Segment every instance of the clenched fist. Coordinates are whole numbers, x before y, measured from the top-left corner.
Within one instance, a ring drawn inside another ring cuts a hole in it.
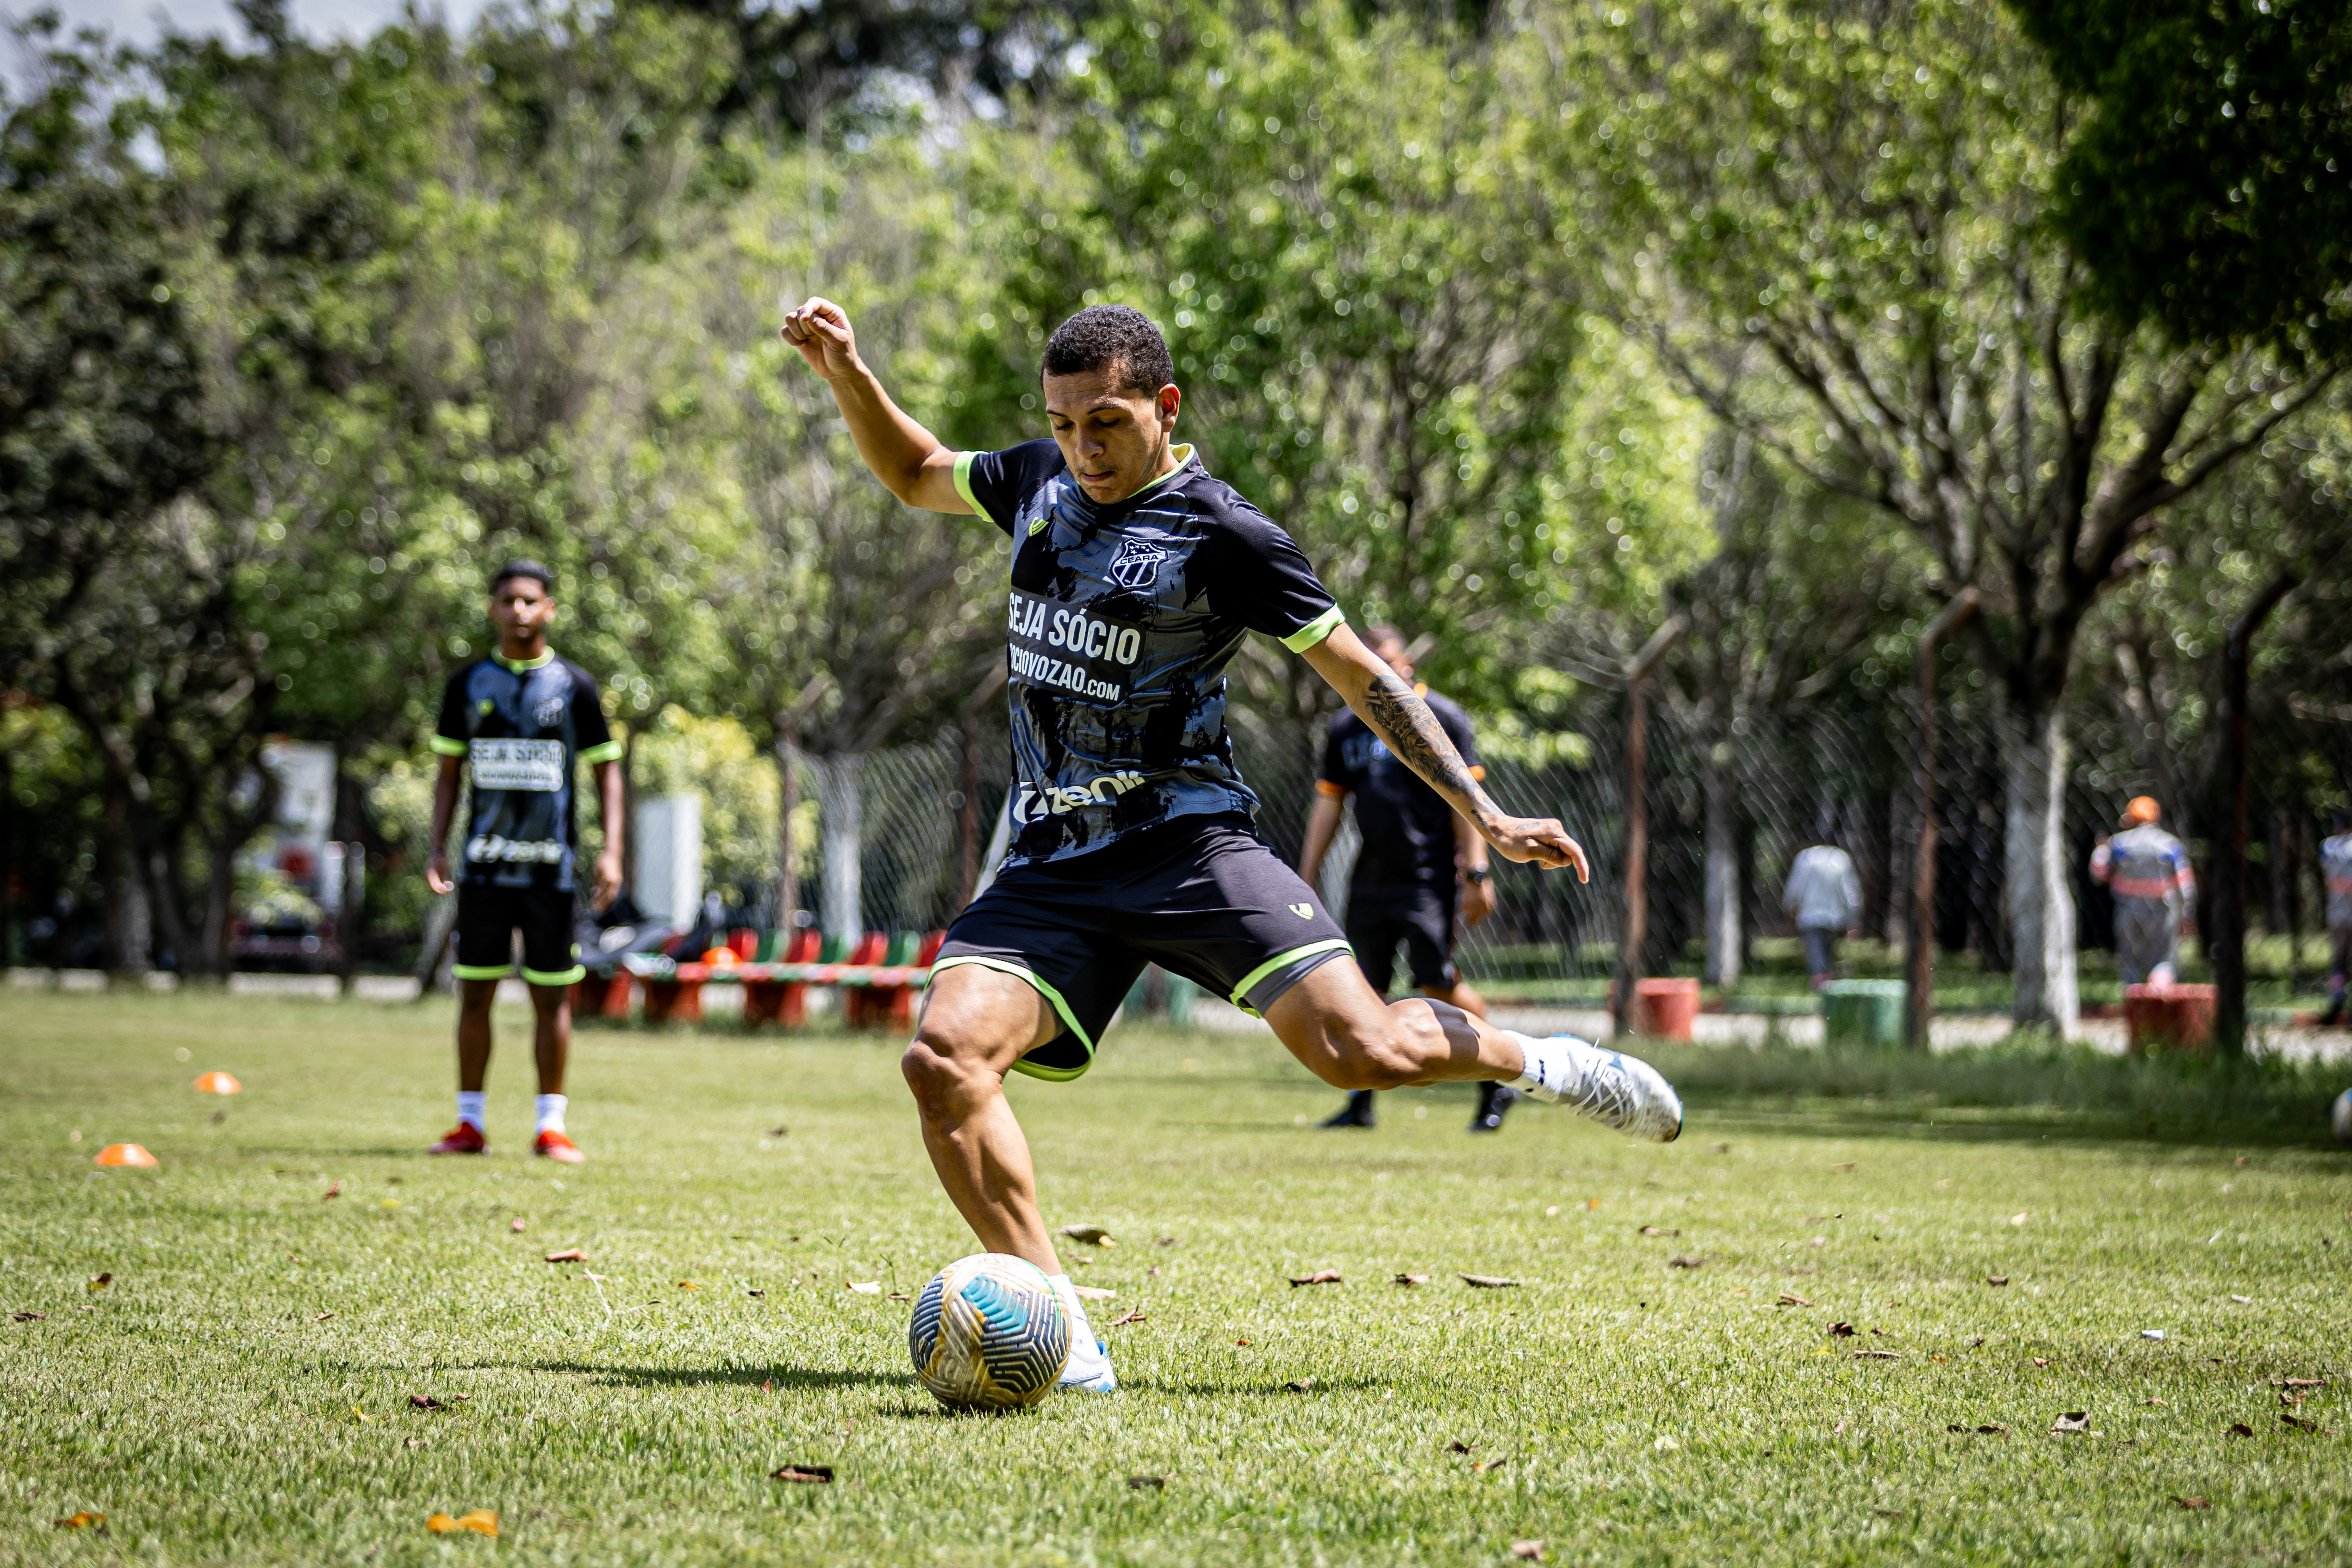
[[[853,330],[842,308],[820,297],[812,297],[802,306],[788,313],[780,331],[783,340],[798,350],[813,370],[828,382],[860,369]]]

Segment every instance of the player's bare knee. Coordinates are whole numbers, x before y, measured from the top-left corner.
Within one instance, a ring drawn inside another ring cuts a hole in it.
[[[996,1079],[983,1068],[978,1067],[968,1054],[956,1049],[954,1040],[939,1038],[928,1027],[919,1032],[901,1058],[901,1071],[926,1120],[955,1119],[969,1110]]]

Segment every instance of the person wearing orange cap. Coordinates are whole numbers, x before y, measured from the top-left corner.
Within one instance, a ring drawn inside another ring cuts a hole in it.
[[[2115,931],[2119,971],[2125,984],[2172,985],[2178,978],[2178,932],[2195,893],[2194,877],[2184,844],[2158,826],[2162,808],[2151,796],[2134,797],[2123,811],[2121,832],[2096,844],[2090,867],[2094,879],[2109,888],[2116,899]]]

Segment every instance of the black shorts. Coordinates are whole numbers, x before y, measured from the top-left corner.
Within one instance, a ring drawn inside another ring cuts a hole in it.
[[[1412,984],[1421,991],[1450,992],[1460,977],[1452,957],[1456,901],[1453,881],[1397,887],[1351,888],[1345,930],[1366,977],[1376,992],[1385,996],[1392,981],[1397,947],[1404,945]]]
[[[1100,1036],[1149,962],[1159,964],[1253,1012],[1260,1012],[1311,969],[1349,951],[1346,937],[1312,890],[1253,832],[1245,817],[1187,817],[1137,832],[1094,854],[1005,870],[951,925],[932,972],[973,963],[1017,975],[1037,988],[1064,1021],[1062,1034],[1013,1064],[1016,1070],[1043,1079],[1073,1079],[1089,1068]]]
[[[574,931],[573,894],[568,890],[542,888],[506,888],[461,883],[457,894],[455,975],[461,980],[496,980],[513,973],[513,934],[520,930],[522,937],[522,979],[534,985],[568,985],[584,977]]]

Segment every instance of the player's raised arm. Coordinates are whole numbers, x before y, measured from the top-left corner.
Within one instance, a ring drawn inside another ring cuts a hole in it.
[[[780,333],[828,384],[864,462],[894,495],[906,504],[944,513],[970,514],[973,510],[958,492],[953,476],[956,455],[894,403],[856,351],[854,331],[841,307],[826,300],[814,297],[786,316]]]
[[[1415,772],[1476,828],[1480,836],[1506,858],[1555,868],[1573,865],[1581,880],[1589,880],[1589,866],[1583,850],[1557,820],[1513,817],[1506,814],[1488,797],[1425,702],[1343,623],[1328,637],[1304,651],[1306,658],[1387,745],[1393,756]]]

